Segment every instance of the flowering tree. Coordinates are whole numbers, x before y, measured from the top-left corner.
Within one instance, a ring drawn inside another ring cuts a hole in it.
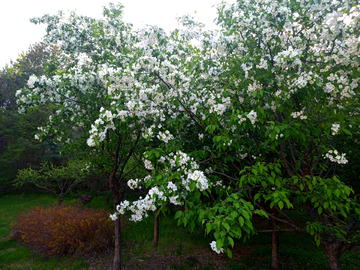
[[[184,117],[175,119],[171,123],[182,127],[181,133],[186,133],[186,127],[192,122],[190,133],[199,143],[183,141],[184,135],[172,134],[175,139],[160,150],[147,152],[148,168],[153,170],[153,176],[144,180],[151,188],[148,196],[132,205],[125,203],[119,206],[119,212],[129,209],[137,215],[179,197],[186,205],[186,211],[175,214],[181,224],[195,226],[196,220],[206,224],[207,233],[214,231],[217,251],[235,244],[233,238],[245,238],[256,231],[251,221],[254,214],[272,217],[274,226],[272,230],[275,243],[277,231],[292,230],[313,235],[317,243],[324,246],[331,269],[339,269],[339,255],[352,245],[357,244],[359,233],[354,225],[358,222],[360,209],[355,197],[351,197],[352,189],[343,184],[335,177],[336,167],[347,164],[346,154],[333,147],[339,133],[350,137],[356,130],[352,128],[359,122],[358,102],[359,44],[359,8],[356,4],[331,1],[317,1],[309,3],[305,1],[239,1],[232,6],[220,5],[218,22],[223,30],[216,32],[203,32],[199,48],[176,68],[175,74],[180,73],[179,79],[171,82],[164,77],[162,81],[170,93],[168,101],[172,110],[185,111]],[[307,212],[312,221],[302,228],[282,210],[295,207]],[[204,203],[200,191],[205,196],[209,194],[209,188],[215,195],[211,204]],[[273,253],[273,268],[279,268],[276,248]],[[193,158],[198,166],[184,163],[184,155],[186,160]],[[291,227],[276,229],[280,223]],[[232,252],[228,247],[227,251],[230,257]]]
[[[127,180],[137,166],[144,165],[146,169],[151,169],[149,161],[143,161],[143,153],[147,150],[155,149],[173,138],[164,123],[171,125],[171,121],[184,114],[184,110],[171,110],[167,101],[168,97],[176,94],[165,92],[168,88],[164,80],[171,82],[181,76],[174,73],[182,55],[186,55],[193,47],[187,45],[190,39],[185,33],[175,32],[171,41],[162,29],[155,27],[131,32],[131,25],[125,23],[121,20],[122,6],[111,5],[104,9],[104,18],[100,20],[79,16],[72,12],[67,18],[62,12],[55,16],[48,15],[31,20],[35,23],[44,23],[48,25],[45,40],[50,43],[57,43],[63,53],[53,60],[56,65],[52,76],[30,77],[27,86],[17,92],[19,112],[23,113],[27,110],[52,103],[55,107],[46,126],[39,128],[39,133],[35,134],[36,139],[42,140],[50,135],[64,144],[63,152],[76,150],[82,154],[85,149],[91,158],[91,163],[99,169],[107,180],[114,197],[114,207],[121,204]],[[115,248],[114,269],[121,269],[121,228],[120,219],[115,219]],[[156,139],[152,140],[153,135]]]
[[[235,238],[247,238],[257,231],[252,222],[253,215],[269,216],[273,222],[273,238],[276,245],[278,231],[292,230],[313,235],[318,244],[324,245],[331,269],[340,269],[338,258],[342,252],[357,242],[359,233],[354,229],[360,214],[360,206],[352,195],[352,189],[335,178],[336,166],[343,166],[347,163],[346,154],[333,147],[337,134],[351,136],[358,121],[359,8],[351,3],[345,4],[333,1],[240,1],[230,6],[223,4],[219,5],[218,31],[204,31],[201,24],[188,17],[179,18],[182,27],[168,34],[156,26],[134,32],[121,19],[122,7],[104,8],[104,19],[96,20],[71,14],[68,23],[60,16],[45,16],[34,21],[48,24],[48,42],[59,42],[64,53],[58,58],[60,67],[53,77],[30,78],[28,86],[18,93],[20,110],[52,102],[59,104],[59,109],[50,117],[48,126],[41,128],[37,138],[53,133],[60,140],[89,151],[93,157],[92,164],[97,164],[109,182],[114,195],[117,213],[132,212],[131,220],[140,221],[150,211],[159,211],[169,203],[184,206],[185,210],[176,213],[179,223],[194,229],[197,223],[203,224],[207,233],[214,232],[215,242],[210,245],[217,252],[226,251],[230,257]],[[146,196],[133,203],[122,201],[121,190],[125,180],[132,189],[144,184],[149,190]],[[144,179],[127,179],[124,168],[131,157],[150,172]],[[302,227],[282,210],[294,207],[304,210],[312,220]],[[115,270],[120,268],[120,221],[114,213],[116,242]],[[71,127],[83,130],[83,135],[76,142],[69,137]],[[279,268],[276,247],[273,252],[273,268]]]

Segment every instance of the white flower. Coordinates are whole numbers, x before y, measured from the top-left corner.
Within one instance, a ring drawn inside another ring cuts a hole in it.
[[[37,81],[37,77],[35,75],[31,75],[29,79],[28,80],[27,84],[29,88],[33,88],[36,81]]]
[[[332,124],[331,131],[332,129],[332,135],[336,135],[338,132],[340,128],[340,124],[334,124],[336,123]]]
[[[212,250],[216,252],[218,254],[223,253],[223,249],[222,247],[219,251],[216,247],[216,241],[212,241],[210,244]]]
[[[139,181],[139,179],[135,179],[134,181],[134,179],[130,179],[127,183],[127,184],[129,187],[129,188],[133,190],[138,187]]]
[[[170,202],[171,203],[175,205],[182,205],[182,203],[178,201],[177,200],[179,196],[180,195],[175,195],[177,196],[173,196],[169,198]]]
[[[114,214],[110,214],[110,218],[114,221],[117,219],[117,215],[115,212]]]
[[[177,186],[172,182],[170,181],[167,186],[167,188],[172,190],[175,191],[177,190]]]
[[[153,170],[154,169],[151,162],[149,160],[145,160],[144,162],[145,166],[145,168],[149,170]]]
[[[257,117],[257,113],[253,110],[247,115],[247,118],[251,121],[252,125],[254,125]]]

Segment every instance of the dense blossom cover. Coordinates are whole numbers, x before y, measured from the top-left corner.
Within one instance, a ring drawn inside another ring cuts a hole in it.
[[[326,234],[332,239],[352,241],[356,238],[345,220],[351,216],[358,220],[360,212],[358,203],[351,197],[352,190],[335,177],[336,167],[347,164],[346,153],[334,148],[338,136],[350,136],[359,130],[359,97],[360,53],[359,46],[360,6],[354,1],[291,1],[240,0],[233,4],[219,3],[217,22],[221,30],[206,30],[201,23],[188,16],[179,17],[179,28],[169,33],[154,25],[135,31],[121,19],[122,7],[112,5],[104,9],[104,18],[98,20],[73,14],[67,17],[62,14],[34,19],[35,23],[48,24],[46,41],[59,44],[63,52],[58,59],[59,67],[52,76],[30,77],[27,87],[17,92],[19,112],[48,103],[57,104],[57,109],[49,118],[48,126],[40,127],[34,138],[40,139],[52,135],[70,147],[77,145],[91,153],[100,169],[110,174],[114,168],[110,157],[103,149],[119,149],[125,153],[131,148],[122,148],[115,142],[124,137],[129,144],[141,142],[137,156],[148,173],[147,177],[130,179],[127,184],[131,189],[144,187],[149,190],[145,197],[131,203],[123,200],[112,217],[114,221],[119,215],[131,210],[131,220],[138,221],[147,216],[147,212],[165,208],[166,204],[183,205],[185,210],[176,213],[179,223],[194,228],[197,222],[205,227],[208,234],[213,230],[216,244],[210,244],[214,251],[221,252],[223,247],[230,257],[235,238],[246,238],[256,231],[251,221],[253,215],[275,218],[269,209],[275,209],[282,217],[276,217],[279,224],[290,224],[295,230],[311,234],[319,244],[328,241],[321,235]],[[281,210],[296,206],[312,214],[313,221],[301,229]],[[81,139],[73,140],[70,135],[71,128],[84,131]]]

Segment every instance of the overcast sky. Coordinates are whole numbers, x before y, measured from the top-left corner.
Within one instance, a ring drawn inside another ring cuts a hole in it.
[[[116,1],[102,0],[60,0],[56,1],[42,0],[5,0],[1,2],[0,17],[0,69],[10,63],[10,59],[15,60],[21,52],[26,51],[30,45],[40,41],[45,32],[45,25],[33,25],[28,19],[41,16],[47,13],[51,14],[55,14],[60,10],[69,11],[76,10],[78,14],[100,18],[102,15],[102,7],[105,6],[110,2],[116,3]],[[145,24],[154,25],[158,25],[168,30],[176,26],[176,17],[187,14],[194,15],[199,18],[208,25],[212,23],[216,16],[216,8],[212,6],[222,0],[124,0],[120,1],[125,7],[123,21],[134,23],[134,27],[140,27]],[[230,3],[235,2],[235,0],[227,0],[226,2]]]

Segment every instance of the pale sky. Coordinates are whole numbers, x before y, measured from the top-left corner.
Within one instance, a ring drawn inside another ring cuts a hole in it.
[[[102,7],[107,6],[109,2],[117,3],[116,1],[106,0],[59,0],[55,1],[47,0],[2,0],[0,11],[0,70],[7,64],[10,64],[10,59],[15,60],[21,52],[26,51],[30,45],[40,41],[45,34],[45,25],[33,25],[28,19],[41,16],[45,14],[55,14],[60,10],[69,11],[76,10],[78,14],[87,16],[100,18],[102,15]],[[167,30],[174,28],[177,24],[175,18],[182,15],[189,14],[197,17],[208,26],[212,24],[212,22],[216,17],[216,8],[212,6],[222,0],[120,0],[119,2],[125,6],[123,21],[134,23],[135,29],[145,24],[154,25],[158,25]],[[232,3],[236,0],[227,0],[226,3]]]

